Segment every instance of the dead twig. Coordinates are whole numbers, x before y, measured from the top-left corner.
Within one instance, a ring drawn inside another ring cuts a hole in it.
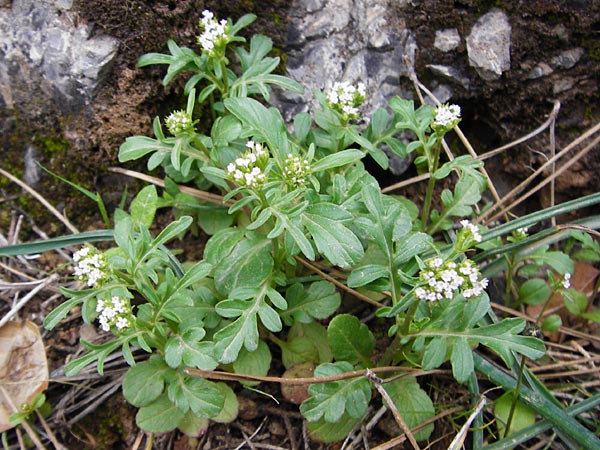
[[[416,441],[415,437],[399,412],[392,399],[382,385],[384,381],[376,376],[374,372],[367,368],[366,376],[373,384],[386,403],[389,410],[391,411],[394,418],[402,431],[404,432],[412,446],[416,450],[420,450],[420,447]]]
[[[0,174],[17,184],[23,189],[30,194],[37,200],[52,214],[57,218],[73,233],[79,233],[78,229],[71,224],[69,220],[52,206],[45,198],[32,188],[28,185],[19,179],[15,177],[1,168],[0,169]]]

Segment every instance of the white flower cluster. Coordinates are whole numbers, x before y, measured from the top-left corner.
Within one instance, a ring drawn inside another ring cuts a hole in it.
[[[103,254],[91,246],[86,246],[74,253],[73,258],[74,262],[76,263],[74,269],[74,275],[76,279],[88,285],[88,287],[93,288],[98,287],[103,281],[107,279],[110,275],[107,262]]]
[[[346,119],[354,119],[358,118],[359,114],[358,106],[366,99],[366,88],[363,82],[359,82],[356,87],[347,82],[335,82],[332,88],[327,95],[327,101],[329,106],[341,113]]]
[[[471,223],[467,220],[462,220],[460,223],[463,228],[463,229],[467,230],[467,232],[474,241],[478,243],[482,241],[482,237],[477,226]]]
[[[433,125],[437,127],[450,128],[457,124],[460,119],[461,110],[460,106],[456,105],[441,105],[436,108],[434,122],[433,120]]]
[[[115,326],[118,330],[122,330],[131,326],[131,313],[129,305],[124,300],[117,296],[114,296],[109,300],[98,299],[97,303],[96,312],[100,313],[98,320],[103,331],[110,331],[111,327]]]
[[[192,118],[184,111],[175,111],[170,114],[165,120],[165,124],[172,135],[176,135],[188,129],[193,125]]]
[[[266,180],[266,176],[264,172],[264,168],[268,160],[269,154],[268,150],[262,144],[249,140],[246,145],[249,149],[248,151],[227,166],[227,172],[230,179],[240,186],[246,186],[252,188],[259,188]]]
[[[444,261],[442,258],[436,257],[425,261],[426,269],[420,272],[420,279],[423,284],[415,289],[415,293],[416,297],[422,300],[433,301],[438,301],[444,299],[452,299],[456,295],[460,293],[466,298],[476,297],[482,294],[488,283],[487,278],[481,278],[481,275],[475,263],[469,259],[465,259],[458,264],[452,261]]]
[[[285,166],[283,172],[286,179],[292,186],[302,186],[305,184],[306,178],[310,175],[311,171],[310,163],[306,160],[289,153],[285,161]]]
[[[207,52],[210,56],[214,56],[215,50],[216,47],[220,47],[228,42],[228,27],[227,20],[223,19],[220,21],[214,18],[214,14],[208,10],[204,10],[199,24],[203,32],[197,39],[199,44],[203,50]]]
[[[569,273],[565,273],[564,276],[562,283],[563,288],[565,289],[569,289],[571,286],[570,280],[571,278],[571,274]]]

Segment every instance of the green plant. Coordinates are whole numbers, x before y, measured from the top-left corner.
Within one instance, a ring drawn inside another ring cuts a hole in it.
[[[498,370],[474,350],[480,346],[491,350],[516,374],[517,355],[535,360],[545,354],[543,341],[523,333],[527,322],[521,318],[498,319],[491,310],[481,267],[486,256],[488,274],[497,273],[495,253],[506,249],[500,238],[530,220],[526,218],[490,230],[470,223],[487,183],[478,170],[483,163],[465,155],[442,164],[440,153],[443,138],[461,119],[457,105],[414,107],[414,102],[395,97],[371,116],[364,130],[354,123],[366,94],[364,86],[339,83],[328,93],[314,92],[322,109],[295,115],[291,132],[279,112],[255,99],[269,100],[271,85],[299,92],[303,89],[290,79],[272,73],[280,60],[268,56],[272,46],[268,37],[254,35],[247,46],[238,33],[255,19],[249,14],[236,21],[218,21],[206,10],[201,21],[200,53],[168,41],[169,54],[142,55],[138,65],[167,64],[166,85],[177,76],[189,75],[185,88],[187,107],[154,122],[154,137],[132,136],[120,148],[119,159],[123,162],[146,157],[149,171],[161,167],[166,175],[162,194],[152,185],[141,190],[128,207],[115,210],[113,230],[81,234],[78,241],[113,240],[116,246],[103,252],[88,244],[74,255],[76,277],[86,285],[84,290],[61,289],[68,299],[45,318],[45,326],[51,330],[78,305],[85,323],[96,322],[113,337],[99,346],[81,341],[90,352],[65,366],[70,375],[95,362],[100,373],[107,356],[119,350],[130,367],[123,381],[124,398],[139,409],[136,423],[148,432],[163,432],[178,428],[190,433],[208,427],[208,420],[226,422],[235,419],[236,397],[231,385],[216,380],[229,372],[248,385],[265,379],[273,364],[273,346],[281,349],[281,364],[287,369],[309,362],[316,366],[306,400],[299,406],[314,436],[327,442],[343,438],[364,416],[378,382],[370,374],[395,374],[403,377],[379,380],[406,427],[414,427],[435,415],[432,401],[418,383],[414,370],[433,370],[448,362],[458,383],[469,382],[476,370],[494,380]],[[386,147],[401,157],[416,151],[416,164],[431,175],[422,209],[402,196],[386,195],[361,161],[368,156],[387,169]],[[337,288],[340,284],[376,312],[389,344],[385,352],[376,352],[376,330],[347,312]],[[201,261],[178,261],[175,241],[184,237],[185,245],[198,245],[189,231],[199,225],[209,236]],[[561,274],[573,272],[562,256],[539,250],[522,258],[502,259],[511,273],[519,264],[539,258]],[[209,135],[196,132],[196,104],[209,102],[213,119]],[[173,208],[174,220],[153,237],[152,227],[159,208]],[[521,284],[522,300],[547,297],[536,279]],[[345,270],[345,283],[337,282],[310,263],[319,260],[324,267]],[[183,182],[213,192],[201,201],[180,189]],[[457,178],[453,188],[443,190],[439,199],[433,198],[437,182],[452,175]],[[596,442],[584,428],[575,426],[573,433],[582,442]],[[527,394],[540,392],[533,375],[525,374]],[[426,427],[414,437],[427,440],[433,427]],[[540,414],[557,414],[546,399]],[[67,238],[44,245],[66,245]],[[140,351],[150,355],[141,361]],[[414,136],[407,144],[403,135]]]

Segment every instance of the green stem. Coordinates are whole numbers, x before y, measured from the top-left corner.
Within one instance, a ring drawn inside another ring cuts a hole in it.
[[[506,283],[504,297],[504,304],[508,306],[512,306],[510,295],[512,285],[513,281],[514,256],[514,255],[510,254],[506,256],[508,269],[507,269]]]
[[[423,208],[421,214],[421,220],[424,229],[427,229],[433,194],[434,189],[436,180],[434,174],[438,169],[440,153],[440,144],[435,144],[431,152],[428,156],[428,165],[430,176],[428,182]]]
[[[224,59],[220,59],[219,63],[220,63],[223,76],[222,80],[223,82],[223,90],[222,88],[223,98],[224,98],[228,97],[229,91],[228,75],[227,71],[227,67],[225,63]]]
[[[419,303],[418,301],[415,301],[410,307],[407,312],[404,319],[401,334],[404,336],[408,335],[410,330],[410,325],[412,322],[412,320],[416,311],[418,307]]]
[[[505,431],[504,436],[508,436],[510,433],[510,429],[517,403],[522,383],[523,376],[525,365],[525,357],[521,354],[521,360],[515,393],[511,406],[508,417],[507,418]]]
[[[523,385],[520,389],[519,396],[521,400],[531,409],[552,424],[552,426],[572,439],[584,449],[589,450],[600,449],[600,439],[575,419],[568,414],[564,409],[547,400],[543,394],[527,387]],[[493,383],[504,388],[506,390],[514,390],[517,386],[517,380],[492,364],[477,353],[473,353],[474,364],[477,371],[485,376]]]

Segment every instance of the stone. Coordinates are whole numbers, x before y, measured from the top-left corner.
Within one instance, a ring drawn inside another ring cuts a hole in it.
[[[557,68],[564,69],[569,69],[575,66],[579,61],[584,54],[584,50],[580,47],[576,47],[562,52],[551,60],[552,65]]]
[[[551,67],[547,64],[543,62],[542,62],[538,64],[528,73],[527,78],[530,79],[535,79],[550,75],[553,71],[552,67]]]
[[[91,36],[91,28],[81,25],[76,27],[69,18],[68,9],[72,7],[72,0],[58,0],[43,2],[31,0],[13,0],[11,8],[0,9],[0,47],[2,54],[0,61],[0,95],[7,108],[13,108],[15,103],[24,104],[28,103],[33,91],[39,90],[41,96],[59,104],[65,112],[77,112],[91,101],[118,48],[118,40],[107,36]]]
[[[436,64],[430,64],[426,66],[426,67],[436,74],[440,75],[452,81],[461,85],[464,89],[468,89],[470,85],[470,81],[468,77],[464,75],[461,71],[451,66],[442,65]]]
[[[288,58],[287,65],[288,75],[305,87],[305,94],[301,96],[285,92],[277,92],[273,100],[281,109],[284,119],[290,119],[298,112],[317,108],[318,104],[313,94],[314,90],[323,91],[332,86],[335,81],[364,82],[367,88],[367,100],[360,110],[367,116],[378,107],[385,105],[392,95],[401,95],[399,87],[401,76],[409,76],[412,71],[417,48],[413,33],[406,29],[402,18],[389,16],[389,0],[332,0],[324,3],[324,8],[318,8],[314,0],[296,0],[293,5],[288,37]]]
[[[450,28],[448,29],[436,30],[435,34],[434,47],[443,52],[448,52],[454,50],[459,47],[461,40],[459,32],[456,28]]]
[[[500,9],[494,7],[491,11],[480,17],[474,25],[466,40],[467,44],[467,51],[470,65],[475,68],[478,74],[482,79],[490,81],[499,79],[502,75],[502,73],[510,69],[510,63],[511,27],[506,14]]]

